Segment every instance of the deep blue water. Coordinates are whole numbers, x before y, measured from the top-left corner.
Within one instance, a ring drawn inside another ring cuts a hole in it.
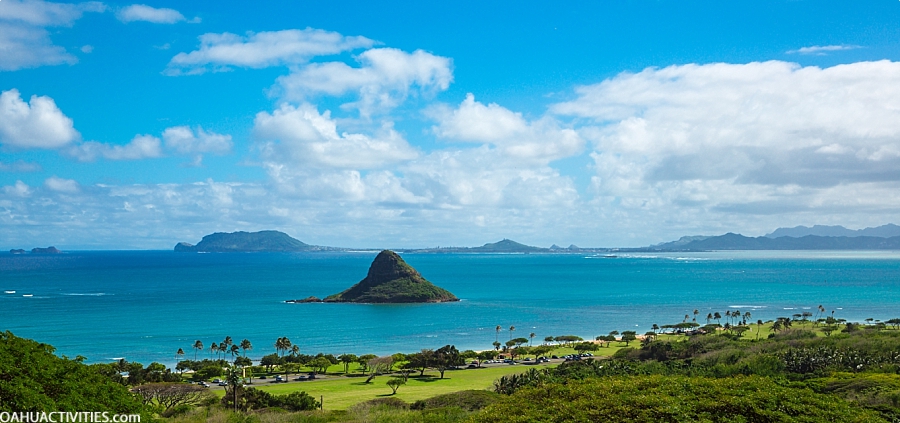
[[[509,340],[509,326],[516,326],[512,337],[526,337],[533,332],[538,343],[546,336],[572,334],[589,338],[615,330],[648,331],[651,325],[677,323],[698,308],[702,324],[707,313],[739,309],[752,312],[752,321],[812,311],[821,304],[838,317],[854,321],[900,317],[900,252],[734,252],[619,256],[611,259],[586,255],[403,254],[405,260],[431,281],[463,299],[456,303],[401,305],[339,304],[285,304],[283,300],[338,293],[364,277],[375,253],[312,253],[180,254],[167,251],[104,251],[42,256],[0,254],[0,292],[12,291],[16,294],[0,294],[0,329],[56,346],[58,354],[86,356],[90,363],[122,358],[140,362],[174,364],[178,347],[193,358],[192,341],[199,339],[207,346],[230,336],[236,340],[247,338],[254,344],[253,359],[274,352],[274,340],[285,335],[305,353],[376,353],[412,352],[454,343],[460,349],[489,349],[496,338]],[[505,329],[498,335],[495,328],[498,324]]]

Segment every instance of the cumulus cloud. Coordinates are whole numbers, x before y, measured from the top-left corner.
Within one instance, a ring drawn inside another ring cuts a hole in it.
[[[355,68],[341,62],[334,62],[311,64],[289,75],[279,78],[277,83],[285,99],[293,101],[304,101],[313,96],[321,94],[336,96],[354,92],[359,100],[343,105],[347,108],[359,109],[363,115],[368,115],[375,111],[390,109],[396,106],[406,99],[413,87],[426,94],[446,90],[453,79],[451,59],[418,50],[410,54],[394,48],[380,48],[366,51],[355,57],[361,66]]]
[[[74,129],[73,122],[69,117],[65,116],[50,97],[33,95],[26,104],[17,89],[0,92],[0,143],[6,146],[22,149],[38,148],[43,149],[52,149],[64,146],[80,138],[80,134]]]
[[[314,106],[307,104],[296,106],[285,104],[272,113],[260,112],[255,118],[253,130],[254,137],[263,142],[262,151],[265,158],[270,161],[282,162],[287,161],[293,165],[316,168],[372,169],[409,160],[416,157],[417,153],[390,124],[385,124],[375,136],[357,133],[337,133],[337,123],[331,118],[329,110],[320,114]]]
[[[93,161],[100,157],[110,160],[135,160],[151,158],[158,158],[163,156],[160,139],[150,135],[137,135],[128,144],[122,145],[109,144],[92,141],[85,142],[68,148],[65,152],[76,159],[83,162]]]
[[[552,106],[553,113],[575,117],[585,125],[579,132],[594,143],[593,157],[596,170],[592,185],[599,202],[636,212],[666,214],[674,221],[680,211],[695,222],[694,213],[747,211],[770,214],[779,209],[786,213],[825,209],[822,194],[856,190],[855,198],[874,196],[879,189],[900,183],[900,143],[900,63],[887,61],[854,63],[827,68],[805,67],[790,63],[771,61],[766,63],[686,65],[623,74],[600,83],[576,89],[577,99]],[[889,197],[881,197],[881,210],[897,208]]]
[[[561,128],[558,122],[550,116],[529,122],[521,115],[494,103],[486,105],[475,100],[473,94],[468,94],[463,102],[456,109],[438,108],[429,113],[440,123],[432,129],[438,136],[463,141],[487,143],[495,145],[507,156],[524,160],[532,160],[545,163],[581,152],[584,142],[574,129]]]
[[[853,45],[828,45],[824,46],[813,46],[803,47],[796,50],[790,50],[785,53],[789,54],[814,55],[827,55],[828,52],[851,50],[861,48],[861,46]]]
[[[233,66],[251,68],[262,68],[274,66],[294,65],[307,62],[311,57],[335,54],[354,49],[371,47],[375,42],[362,36],[348,37],[335,32],[309,28],[302,30],[292,30],[252,33],[242,36],[230,33],[208,33],[200,36],[200,49],[187,53],[180,53],[173,57],[164,72],[169,75],[200,74],[210,71],[219,71],[228,70]]]
[[[227,135],[204,131],[202,127],[198,127],[193,130],[187,126],[168,127],[161,135],[165,143],[166,148],[173,150],[180,154],[209,153],[217,154],[221,155],[230,153],[232,146],[232,139],[231,135]]]
[[[107,6],[99,2],[89,2],[74,4],[45,2],[40,0],[30,1],[5,0],[0,8],[0,49],[3,53],[0,57],[0,70],[9,71],[46,65],[73,64],[78,59],[69,53],[62,47],[54,45],[46,28],[49,27],[70,26],[86,12],[104,12]]]
[[[75,180],[59,178],[55,176],[48,178],[44,181],[44,186],[49,189],[53,191],[65,193],[74,193],[79,191],[79,184]]]
[[[3,189],[4,193],[8,196],[15,197],[27,197],[32,193],[32,189],[26,184],[20,180],[19,180],[13,185],[4,186]]]
[[[20,160],[13,162],[4,162],[0,161],[0,172],[34,172],[39,171],[42,169],[40,165],[36,163],[27,162]]]
[[[125,23],[139,21],[163,24],[171,24],[179,22],[186,21],[186,19],[181,13],[176,10],[168,8],[156,8],[141,4],[134,4],[120,10],[116,13],[116,17],[121,21]],[[200,22],[199,18],[194,18],[193,22]]]

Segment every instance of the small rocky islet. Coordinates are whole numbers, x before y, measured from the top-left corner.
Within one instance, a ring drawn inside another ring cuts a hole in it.
[[[448,291],[435,285],[427,280],[417,271],[408,264],[394,251],[383,250],[376,257],[371,264],[366,277],[358,283],[339,293],[328,296],[322,299],[312,296],[302,299],[285,301],[289,303],[334,302],[369,303],[432,303],[460,301],[457,297]]]

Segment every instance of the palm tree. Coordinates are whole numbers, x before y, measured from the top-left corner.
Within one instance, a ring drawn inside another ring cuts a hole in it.
[[[729,324],[731,321],[732,314],[730,310],[728,310],[725,315],[728,319]]]
[[[747,321],[751,319],[752,315],[751,316],[751,312],[747,311],[748,312],[744,312],[743,317],[743,321],[745,325]]]
[[[496,331],[495,342],[498,342],[499,340],[499,334],[502,329],[502,327],[501,325],[497,325],[495,329]]]
[[[222,354],[223,358],[228,352],[228,347],[224,342],[220,342],[218,348],[219,350]]]
[[[759,339],[760,331],[762,324],[763,326],[763,322],[760,318],[757,322],[757,340]]]
[[[197,339],[193,345],[194,350],[195,348],[195,362],[197,358],[197,353],[198,351],[202,351],[204,348],[202,341],[198,340]]]
[[[708,325],[713,318],[713,314],[709,312],[706,318],[707,323]]]
[[[510,334],[510,341],[512,338],[512,332],[515,331],[515,326],[510,326],[509,330]]]
[[[694,315],[693,321],[696,322],[696,318],[699,314],[700,313],[698,309],[694,309],[693,311],[693,315]]]
[[[232,356],[232,357],[236,359],[236,357],[240,356],[239,352],[240,348],[238,345],[232,344],[228,351]]]
[[[185,353],[183,349],[179,347],[176,353],[176,354],[178,358],[178,361],[181,361]]]
[[[717,323],[721,324],[720,321],[720,320],[722,317],[720,313],[719,312],[715,312],[713,318],[713,319],[717,320]]]
[[[210,354],[210,358],[212,357],[212,353],[214,353],[215,352],[218,356],[218,344],[214,342],[212,342],[209,348]]]
[[[657,324],[653,324],[651,329],[656,333],[660,328]]]
[[[533,338],[537,335],[533,332],[529,334],[529,346],[531,346]]]
[[[243,354],[246,358],[246,351],[251,349],[252,351],[253,347],[251,343],[248,339],[243,339],[240,344],[240,348],[243,350]]]
[[[687,320],[691,317],[687,314],[684,316],[683,323],[687,322]]]

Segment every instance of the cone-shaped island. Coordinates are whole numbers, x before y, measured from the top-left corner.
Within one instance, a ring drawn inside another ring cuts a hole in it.
[[[416,303],[460,301],[457,297],[448,291],[433,284],[424,278],[395,252],[388,250],[384,250],[377,255],[370,267],[366,278],[343,292],[326,297],[325,302],[387,303]]]

